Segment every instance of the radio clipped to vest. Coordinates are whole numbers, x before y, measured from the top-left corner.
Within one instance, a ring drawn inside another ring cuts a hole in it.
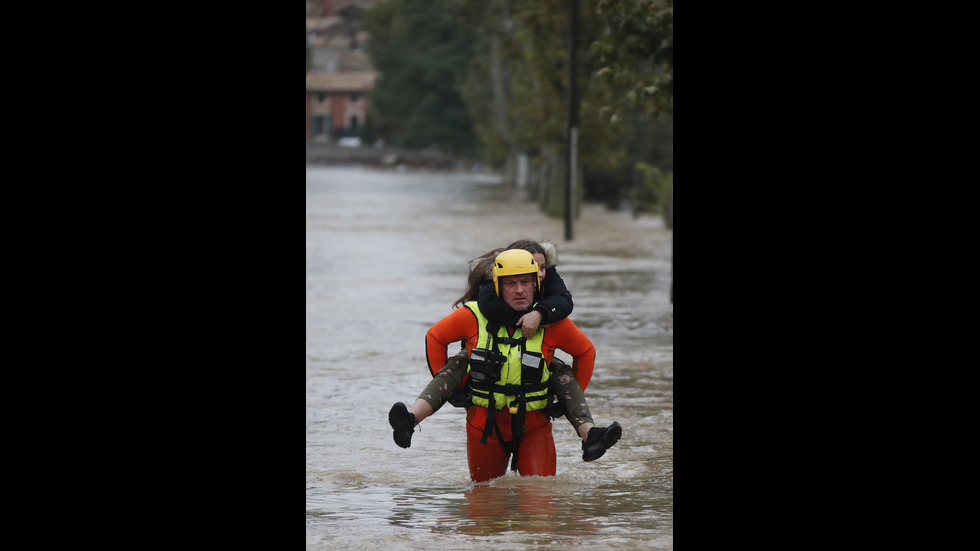
[[[470,377],[475,381],[490,384],[500,381],[501,369],[507,357],[495,349],[486,349],[474,348],[471,352],[469,360],[470,368]]]

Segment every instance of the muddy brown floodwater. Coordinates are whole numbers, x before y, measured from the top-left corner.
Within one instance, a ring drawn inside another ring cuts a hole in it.
[[[670,301],[672,234],[660,217],[611,211],[600,205],[584,205],[574,227],[574,239],[564,240],[564,220],[548,217],[518,189],[507,187],[493,175],[403,172],[310,165],[306,177],[306,549],[524,550],[566,545],[588,549],[673,549],[673,307]],[[430,378],[424,359],[424,334],[432,324],[451,312],[453,303],[464,291],[469,259],[523,237],[554,242],[559,246],[559,272],[575,298],[571,319],[592,339],[597,352],[594,373],[586,394],[598,426],[620,421],[623,438],[597,462],[582,462],[580,438],[562,417],[553,424],[558,461],[556,477],[521,477],[514,472],[484,484],[469,481],[465,447],[464,410],[447,405],[417,428],[410,449],[399,448],[392,440],[386,414],[394,401],[412,402]]]

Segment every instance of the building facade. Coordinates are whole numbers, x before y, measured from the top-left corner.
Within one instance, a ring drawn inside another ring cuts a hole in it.
[[[313,1],[307,0],[307,61],[306,90],[307,142],[334,143],[343,138],[360,137],[366,118],[370,92],[376,76],[365,48],[369,38],[361,28],[360,22],[363,12],[374,3],[366,1],[321,0]]]
[[[306,138],[308,142],[334,142],[344,137],[360,137],[366,117],[369,100],[369,93],[376,77],[376,72],[357,72],[331,73],[314,71],[307,73],[306,92],[307,134]]]

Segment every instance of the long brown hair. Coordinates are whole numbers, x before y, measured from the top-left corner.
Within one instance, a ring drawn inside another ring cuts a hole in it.
[[[496,248],[470,261],[470,270],[467,280],[467,290],[453,305],[454,309],[466,302],[476,300],[478,296],[480,287],[485,281],[492,280],[492,266],[497,255],[505,250],[514,249],[523,249],[533,254],[540,254],[546,258],[544,248],[536,241],[528,239],[520,239],[505,247]]]

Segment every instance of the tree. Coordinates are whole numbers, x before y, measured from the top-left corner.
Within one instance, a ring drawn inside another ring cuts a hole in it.
[[[444,17],[443,0],[388,0],[374,4],[365,14],[364,27],[371,36],[370,53],[374,65],[380,74],[372,90],[365,135],[369,140],[382,139],[389,144],[410,149],[436,148],[444,152],[470,157],[478,153],[479,146],[470,114],[460,95],[460,85],[473,49],[473,39],[468,30],[455,25]]]
[[[595,0],[594,12],[602,27],[601,37],[591,44],[591,49],[601,66],[595,74],[605,78],[612,88],[618,91],[616,104],[603,105],[600,110],[614,123],[623,117],[625,111],[638,107],[645,115],[673,114],[672,83],[673,60],[672,53],[673,31],[673,0]]]
[[[664,212],[667,227],[672,227],[673,83],[673,0],[594,0],[594,13],[601,28],[600,37],[590,45],[596,76],[602,80],[611,92],[608,101],[591,106],[592,114],[614,125],[630,125],[632,139],[626,156],[630,160],[614,177],[598,178],[607,185],[590,189],[610,202],[629,198],[635,212]],[[671,193],[644,193],[651,176],[650,168],[658,168],[656,180],[670,182]]]
[[[365,135],[373,133],[396,145],[423,147],[449,136],[466,136],[452,141],[477,148],[488,163],[503,167],[511,184],[518,158],[528,158],[531,172],[527,191],[550,216],[564,215],[568,113],[568,38],[570,21],[567,0],[436,0],[388,0],[374,6],[364,22],[372,37],[371,55],[381,75],[375,86]],[[576,87],[580,101],[578,164],[582,173],[581,198],[604,201],[612,207],[629,198],[637,178],[637,163],[645,162],[663,171],[672,171],[672,0],[581,0],[576,50],[580,53]],[[425,102],[439,97],[439,107]]]

